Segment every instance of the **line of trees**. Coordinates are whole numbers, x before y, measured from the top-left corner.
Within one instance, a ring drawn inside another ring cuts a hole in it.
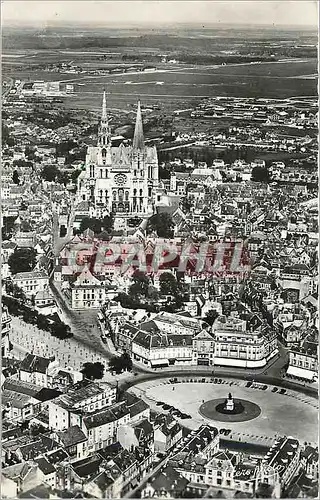
[[[200,162],[206,162],[209,167],[210,167],[215,159],[222,159],[228,164],[233,163],[236,159],[241,159],[249,163],[257,157],[257,152],[252,148],[246,146],[232,147],[228,147],[221,151],[213,146],[200,147],[202,148],[197,147],[179,148],[172,150],[164,150],[158,149],[158,156],[159,164],[164,163],[172,162],[177,158],[182,161],[186,159],[192,159],[196,165]],[[182,165],[180,166],[175,166],[174,170],[183,172],[187,169]]]
[[[107,215],[102,219],[86,217],[82,219],[80,226],[79,233],[83,233],[86,229],[90,229],[97,235],[101,233],[102,231],[106,231],[108,233],[112,231],[114,223],[114,218],[113,214],[109,214],[111,215]]]
[[[9,296],[3,295],[2,300],[3,305],[7,306],[9,313],[13,316],[20,317],[24,322],[35,326],[39,329],[49,332],[51,335],[60,339],[65,339],[73,337],[70,327],[61,321],[57,314],[53,317],[45,316],[37,311],[24,304],[21,300]]]

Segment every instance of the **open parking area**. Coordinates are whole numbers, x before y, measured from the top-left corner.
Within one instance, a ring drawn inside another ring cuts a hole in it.
[[[276,435],[285,435],[294,437],[303,442],[317,443],[318,404],[316,399],[290,390],[273,392],[273,386],[268,386],[263,390],[264,384],[256,384],[246,387],[246,382],[236,380],[232,381],[220,379],[220,383],[212,383],[209,378],[192,379],[159,379],[141,383],[129,390],[141,397],[156,411],[166,413],[171,412],[183,425],[193,429],[206,422],[219,428],[223,427],[231,430],[231,434],[239,433],[243,436],[247,436],[248,441],[260,441],[266,438],[272,438]],[[217,421],[207,419],[200,415],[199,408],[204,402],[216,398],[226,398],[230,391],[235,399],[244,399],[256,404],[262,409],[259,416],[249,422],[231,422],[227,424]],[[190,418],[180,419],[177,412],[190,416]],[[298,421],[302,425],[297,425]]]

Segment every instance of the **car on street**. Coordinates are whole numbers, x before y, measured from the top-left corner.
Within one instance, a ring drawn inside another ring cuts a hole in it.
[[[277,387],[273,387],[272,391],[270,392],[277,392],[278,390],[278,388]]]

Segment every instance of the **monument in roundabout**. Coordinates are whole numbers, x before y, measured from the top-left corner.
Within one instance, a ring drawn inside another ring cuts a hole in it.
[[[222,398],[210,400],[205,402],[200,406],[199,411],[200,415],[211,420],[227,422],[238,422],[250,420],[256,418],[260,415],[261,411],[260,407],[256,404],[250,401],[241,399],[234,399],[231,393],[229,393],[227,398]]]
[[[224,402],[219,404],[216,406],[216,410],[220,413],[229,414],[233,414],[233,415],[242,413],[244,411],[244,407],[240,400],[234,400],[231,393],[229,393],[228,397]]]

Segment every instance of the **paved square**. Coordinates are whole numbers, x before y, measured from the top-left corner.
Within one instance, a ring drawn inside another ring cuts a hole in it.
[[[230,387],[227,383],[219,385],[210,383],[183,383],[171,384],[165,379],[158,379],[142,383],[130,389],[149,403],[155,411],[167,413],[161,407],[156,406],[156,402],[161,401],[168,404],[185,413],[191,415],[191,419],[181,420],[182,424],[193,429],[205,422],[209,423],[219,428],[226,427],[234,432],[239,432],[258,437],[281,435],[292,436],[303,442],[310,442],[316,444],[318,440],[318,419],[317,400],[313,398],[291,391],[286,391],[289,395],[283,395],[271,392],[272,385],[265,391],[244,387],[245,382],[237,381],[242,385]],[[217,398],[226,398],[230,390],[235,399],[241,399],[248,400],[258,405],[261,409],[261,414],[253,420],[245,422],[231,422],[225,423],[205,418],[199,414],[199,407],[206,401]]]

